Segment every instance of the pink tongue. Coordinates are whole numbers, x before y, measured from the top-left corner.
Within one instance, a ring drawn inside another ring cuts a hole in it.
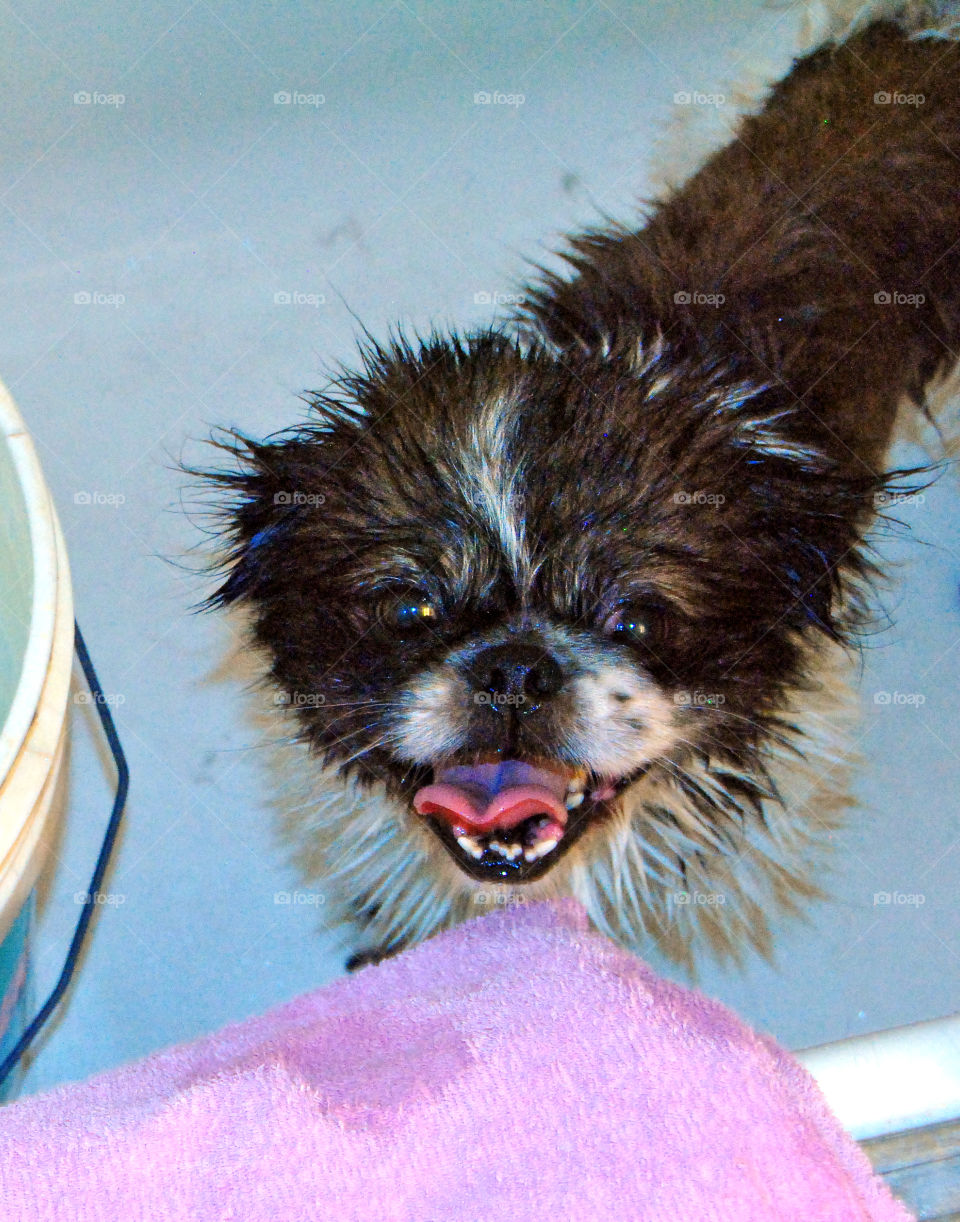
[[[556,833],[561,836],[567,820],[567,811],[562,799],[566,793],[567,779],[565,775],[516,761],[505,761],[499,764],[457,767],[440,770],[436,782],[419,790],[414,797],[414,807],[420,815],[435,815],[451,826],[455,834],[485,834],[495,830],[511,830],[533,814],[549,815],[558,825]]]

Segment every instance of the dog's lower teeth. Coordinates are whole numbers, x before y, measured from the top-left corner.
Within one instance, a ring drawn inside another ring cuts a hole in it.
[[[544,856],[555,848],[558,842],[556,838],[549,838],[539,842],[531,848],[524,850],[524,857],[526,861],[531,862]]]
[[[584,800],[585,795],[583,791],[568,793],[565,802],[566,809],[571,810],[579,806]]]
[[[476,859],[482,857],[484,850],[477,839],[468,835],[457,836],[457,842],[463,850]]]
[[[554,849],[558,843],[558,838],[548,836],[542,839],[536,839],[544,831],[550,822],[549,816],[531,819],[524,827],[521,841],[505,843],[495,839],[463,833],[456,836],[456,840],[461,849],[477,861],[490,853],[512,862],[521,857],[530,863],[543,857]],[[581,793],[567,798],[568,809],[578,806],[583,800],[585,795]]]
[[[507,859],[512,861],[523,851],[522,846],[518,844],[513,844],[505,845],[495,841],[491,841],[489,845],[489,849],[496,852]]]

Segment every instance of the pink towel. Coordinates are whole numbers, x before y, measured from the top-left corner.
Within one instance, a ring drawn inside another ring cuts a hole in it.
[[[756,1035],[723,1006],[656,976],[648,967],[588,929],[583,909],[570,900],[497,911],[259,1017],[123,1068],[0,1109],[0,1217],[11,1222],[100,1222],[104,1219],[265,1222],[316,1219],[436,1222],[695,1220],[830,1222],[909,1219],[829,1112],[812,1078],[770,1039]]]

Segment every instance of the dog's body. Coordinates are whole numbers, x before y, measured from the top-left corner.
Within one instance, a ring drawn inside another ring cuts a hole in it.
[[[909,5],[909,17],[864,27],[800,61],[734,141],[656,208],[640,231],[612,228],[573,241],[573,280],[548,276],[530,292],[520,339],[495,333],[367,347],[363,372],[342,377],[306,425],[262,444],[237,435],[238,471],[212,477],[239,495],[228,509],[232,547],[214,603],[244,602],[253,613],[252,633],[310,751],[322,766],[304,828],[325,881],[367,920],[371,944],[392,949],[504,900],[574,893],[601,928],[631,947],[653,932],[677,958],[686,957],[696,923],[721,951],[768,943],[767,908],[813,894],[809,857],[833,826],[844,773],[830,710],[839,658],[866,617],[863,596],[872,573],[864,536],[893,478],[882,467],[901,399],[923,406],[926,387],[955,364],[960,338],[960,46],[947,38],[907,36],[932,24],[945,31],[957,5]]]
[[[774,380],[783,388],[785,406],[803,405],[795,423],[798,438],[825,452],[852,475],[881,469],[897,406],[906,394],[920,402],[934,375],[956,362],[959,346],[957,301],[960,255],[957,239],[960,137],[957,50],[950,40],[906,40],[894,24],[876,24],[844,43],[826,46],[800,61],[774,90],[761,113],[742,122],[737,138],[718,153],[638,231],[613,229],[576,240],[571,260],[578,274],[570,283],[551,277],[535,294],[534,318],[542,331],[562,349],[628,347],[663,331],[675,356],[698,355],[729,362],[756,383]]]

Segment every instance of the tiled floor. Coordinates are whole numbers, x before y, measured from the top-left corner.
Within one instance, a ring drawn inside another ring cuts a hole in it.
[[[108,888],[118,902],[100,912],[79,980],[26,1078],[31,1092],[96,1071],[253,1013],[338,975],[350,937],[331,912],[273,902],[297,882],[268,814],[268,775],[230,652],[235,640],[226,621],[189,612],[208,587],[184,567],[201,532],[174,460],[200,461],[210,425],[231,423],[262,434],[298,418],[297,394],[354,351],[354,313],[381,337],[392,322],[482,324],[523,273],[523,259],[543,257],[564,230],[607,213],[626,218],[650,179],[650,158],[677,91],[722,92],[729,77],[760,61],[785,69],[794,48],[797,14],[763,11],[745,0],[646,5],[614,0],[536,4],[421,0],[253,6],[235,0],[159,1],[147,6],[15,2],[0,11],[0,201],[0,371],[32,427],[68,540],[79,619],[116,715],[134,776],[126,826]],[[909,510],[917,538],[883,545],[903,565],[887,599],[895,624],[877,637],[863,659],[862,810],[842,840],[834,899],[779,936],[779,965],[703,971],[702,986],[793,1047],[944,1013],[960,1007],[960,719],[957,715],[960,650],[960,494],[951,474]],[[52,981],[96,848],[111,797],[88,706],[74,705],[70,817],[39,933],[40,988]],[[875,892],[923,895],[924,904],[874,905]],[[922,694],[924,703],[874,703],[875,692]],[[523,96],[523,102],[476,104],[478,90]]]

